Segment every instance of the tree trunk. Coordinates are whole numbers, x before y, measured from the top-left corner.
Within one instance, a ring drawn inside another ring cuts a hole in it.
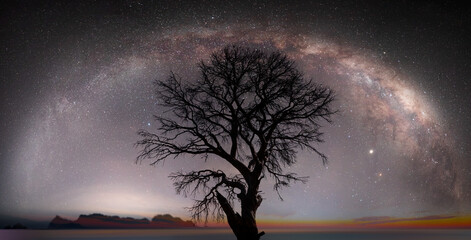
[[[255,216],[257,207],[257,202],[242,200],[242,216],[238,213],[234,212],[232,208],[226,198],[217,192],[217,198],[227,217],[228,223],[238,240],[259,240],[261,236],[266,233],[262,232],[259,233],[256,225],[256,221]]]
[[[260,238],[264,233],[265,232],[258,233],[258,229],[255,223],[256,222],[242,220],[242,221],[237,224],[232,224],[231,227],[232,230],[236,236],[238,240],[259,240]]]

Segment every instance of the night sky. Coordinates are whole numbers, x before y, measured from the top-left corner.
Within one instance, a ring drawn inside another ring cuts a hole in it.
[[[139,129],[154,131],[158,128],[152,114],[163,114],[154,95],[153,80],[167,78],[172,70],[190,82],[198,78],[197,63],[228,44],[238,44],[267,51],[281,50],[294,60],[305,76],[334,89],[337,97],[335,106],[339,111],[331,125],[324,123],[325,141],[317,147],[329,157],[329,163],[324,167],[317,155],[307,151],[298,150],[298,163],[289,170],[311,178],[307,184],[296,184],[281,191],[285,201],[280,201],[269,179],[262,186],[264,200],[258,212],[259,219],[300,220],[350,219],[371,216],[412,217],[447,214],[460,215],[471,214],[471,82],[471,28],[470,9],[458,4],[429,1],[372,1],[356,3],[336,1],[257,1],[247,2],[225,1],[165,2],[143,1],[111,1],[19,1],[1,6],[0,78],[1,82],[0,129],[0,215],[50,220],[54,215],[75,217],[79,214],[98,212],[117,215],[150,217],[158,213],[169,213],[185,218],[190,216],[184,208],[191,206],[192,200],[176,194],[168,175],[175,171],[207,168],[231,170],[216,157],[207,161],[193,157],[169,158],[164,165],[149,166],[150,161],[134,164],[139,150],[134,147]]]

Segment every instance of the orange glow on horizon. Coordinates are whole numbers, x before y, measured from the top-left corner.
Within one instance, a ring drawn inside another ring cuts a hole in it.
[[[285,221],[279,220],[258,220],[258,224],[259,229],[293,229],[316,230],[353,229],[471,229],[471,215],[462,216],[444,215],[436,215],[432,216],[409,218],[377,217],[348,220],[335,220],[303,221],[289,220]],[[227,223],[223,222],[224,223],[208,223],[208,227],[223,228],[228,227]]]

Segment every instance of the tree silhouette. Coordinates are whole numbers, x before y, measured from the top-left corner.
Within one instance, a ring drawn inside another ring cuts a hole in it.
[[[177,193],[187,196],[200,197],[190,209],[194,220],[207,222],[209,216],[221,221],[226,216],[229,224],[238,240],[258,240],[264,232],[259,233],[256,223],[256,212],[262,201],[259,188],[261,182],[264,177],[271,177],[274,181],[274,188],[280,197],[279,190],[293,182],[299,181],[306,182],[306,177],[298,177],[296,173],[286,172],[286,167],[296,163],[296,148],[313,150],[326,163],[327,157],[315,148],[314,144],[322,142],[321,121],[331,122],[333,94],[332,90],[304,79],[302,74],[295,68],[294,63],[283,54],[278,52],[268,54],[258,50],[236,46],[229,46],[212,54],[209,61],[199,63],[200,77],[196,83],[183,82],[180,77],[172,73],[168,79],[156,82],[156,88],[159,104],[168,110],[169,116],[154,116],[160,125],[158,135],[142,130],[138,132],[141,138],[136,145],[142,149],[136,161],[141,161],[146,158],[153,159],[151,164],[155,165],[170,157],[177,157],[181,155],[198,155],[207,160],[211,155],[229,163],[238,173],[234,175],[227,174],[223,170],[209,169],[171,174]],[[234,203],[240,203],[241,213],[236,212]]]

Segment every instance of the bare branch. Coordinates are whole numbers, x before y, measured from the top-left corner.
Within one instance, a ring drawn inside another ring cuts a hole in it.
[[[186,197],[191,196],[196,197],[200,194],[205,194],[202,200],[196,200],[194,206],[189,210],[192,212],[193,220],[200,221],[204,218],[205,223],[208,221],[208,216],[212,216],[220,221],[220,209],[216,208],[216,192],[219,187],[224,187],[225,193],[226,191],[228,201],[232,203],[235,198],[241,199],[245,197],[247,186],[240,175],[229,177],[221,170],[214,170],[204,169],[206,170],[194,171],[186,173],[180,172],[174,173],[169,176],[174,182],[175,188],[178,194],[182,194]]]
[[[174,182],[177,193],[198,198],[190,209],[194,219],[208,221],[209,215],[220,221],[225,213],[228,217],[230,224],[240,224],[236,221],[255,222],[255,213],[261,202],[259,187],[264,176],[268,175],[274,178],[274,189],[281,198],[280,189],[296,182],[305,182],[307,178],[298,176],[294,173],[287,173],[286,168],[296,163],[297,149],[307,149],[317,154],[325,165],[328,159],[316,146],[323,142],[322,123],[331,123],[331,117],[337,112],[331,108],[335,96],[332,90],[304,79],[303,74],[296,69],[295,63],[279,52],[267,54],[261,51],[234,46],[230,46],[211,55],[209,61],[199,63],[200,77],[195,81],[182,81],[180,77],[172,72],[168,79],[155,81],[159,104],[165,111],[160,115],[154,116],[159,126],[157,135],[140,129],[138,133],[141,138],[135,145],[141,149],[136,161],[140,162],[145,159],[152,159],[151,165],[155,165],[171,157],[176,158],[183,155],[201,156],[204,160],[212,155],[230,164],[239,174],[230,177],[220,170],[204,170],[174,173],[170,176]],[[240,215],[233,210],[234,199],[240,201],[243,207]]]

